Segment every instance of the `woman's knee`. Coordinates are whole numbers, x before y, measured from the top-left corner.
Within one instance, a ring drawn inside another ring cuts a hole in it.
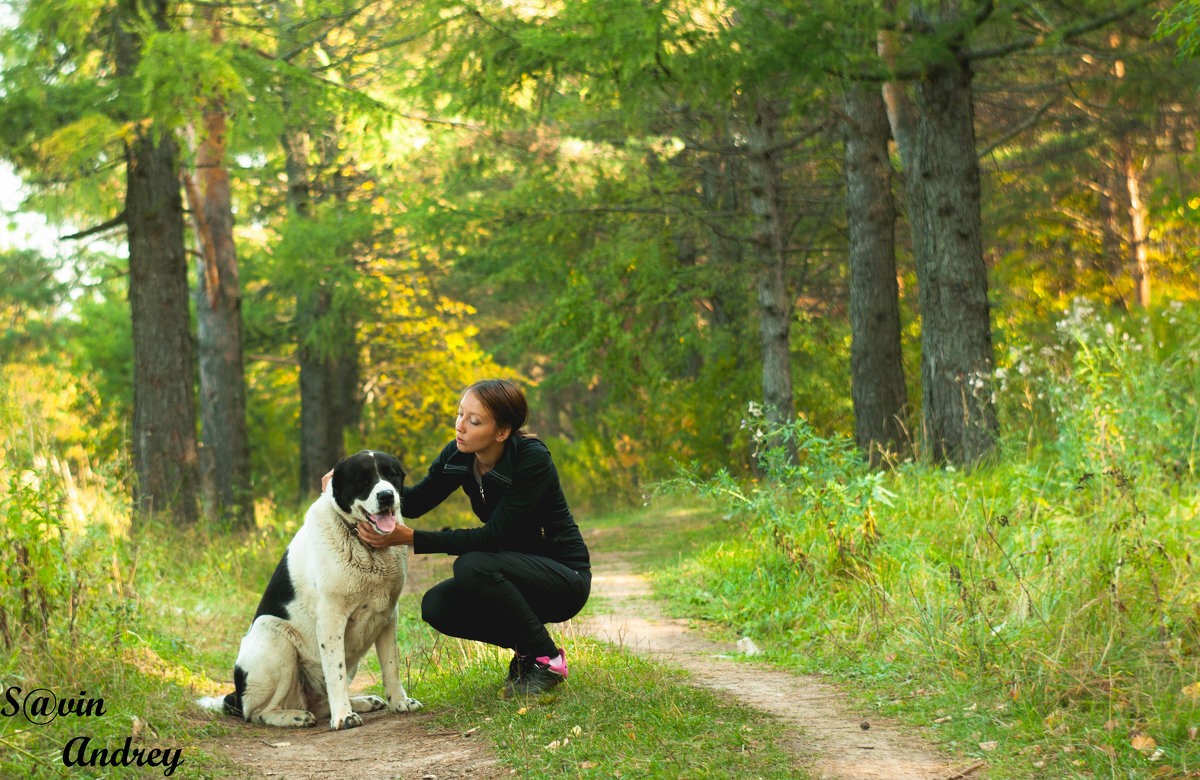
[[[462,586],[469,588],[480,586],[488,586],[496,581],[498,570],[496,563],[496,556],[492,553],[480,551],[470,551],[457,556],[453,565],[454,580]]]
[[[423,594],[421,602],[421,614],[422,620],[439,630],[446,625],[446,620],[455,614],[451,592],[453,581],[445,581],[429,589]]]

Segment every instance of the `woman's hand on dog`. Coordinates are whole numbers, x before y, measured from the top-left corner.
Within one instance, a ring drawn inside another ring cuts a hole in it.
[[[399,522],[395,529],[387,534],[381,534],[365,522],[359,521],[356,528],[358,538],[369,546],[378,549],[399,545],[413,545],[413,529]]]

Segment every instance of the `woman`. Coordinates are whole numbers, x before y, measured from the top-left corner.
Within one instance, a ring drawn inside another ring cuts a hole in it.
[[[545,623],[567,621],[582,609],[590,593],[591,574],[589,552],[567,504],[546,444],[522,431],[529,409],[521,389],[506,380],[484,380],[469,387],[461,396],[455,424],[456,438],[444,448],[420,483],[403,489],[402,513],[405,518],[420,517],[461,487],[483,525],[475,528],[437,531],[414,530],[402,523],[385,536],[360,521],[358,537],[371,546],[412,545],[415,553],[444,553],[456,555],[452,577],[427,590],[422,601],[422,618],[442,634],[479,641],[515,650],[504,688],[505,695],[541,693],[559,685],[568,674],[564,650],[550,637]]]

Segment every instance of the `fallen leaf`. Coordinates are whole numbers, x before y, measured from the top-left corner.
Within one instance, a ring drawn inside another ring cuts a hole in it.
[[[582,770],[586,770],[595,768],[599,765],[596,762],[586,761],[580,764],[579,767]]]
[[[528,711],[528,707],[524,707],[519,708],[517,712],[518,715],[522,715],[526,713]]]
[[[1200,699],[1200,681],[1197,681],[1181,689],[1182,693],[1192,699]]]
[[[575,725],[577,726],[572,727],[571,732],[573,736],[578,737],[582,734],[582,729],[579,725]]]
[[[1108,719],[1105,723],[1103,727],[1105,731],[1109,732],[1111,733],[1119,727],[1119,722],[1113,719]]]
[[[1187,730],[1188,740],[1193,741],[1197,740],[1198,736],[1200,736],[1200,729],[1196,726],[1190,726]]]
[[[1157,746],[1156,741],[1150,736],[1144,732],[1136,731],[1131,738],[1131,746],[1135,749],[1144,753],[1148,753],[1154,750]]]
[[[984,751],[989,752],[996,750],[998,746],[998,741],[988,741],[979,743],[979,748]]]

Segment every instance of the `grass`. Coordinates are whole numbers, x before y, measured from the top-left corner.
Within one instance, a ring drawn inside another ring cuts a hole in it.
[[[868,706],[926,728],[929,735],[963,756],[988,760],[990,778],[1200,777],[1200,708],[1194,685],[1200,678],[1196,513],[1195,489],[1165,484],[1158,491],[1103,474],[1084,481],[1052,468],[1018,474],[999,466],[970,476],[924,469],[901,470],[888,479],[893,507],[876,515],[870,557],[850,570],[830,568],[833,533],[813,535],[798,564],[796,545],[781,546],[748,514],[734,527],[713,507],[711,527],[683,529],[680,546],[691,551],[659,565],[653,582],[676,615],[706,618],[726,636],[750,635],[775,664],[798,671],[824,673],[841,680]],[[669,550],[675,544],[665,538],[655,545]],[[1128,500],[1138,490],[1138,511]],[[710,538],[696,550],[696,538]]]

